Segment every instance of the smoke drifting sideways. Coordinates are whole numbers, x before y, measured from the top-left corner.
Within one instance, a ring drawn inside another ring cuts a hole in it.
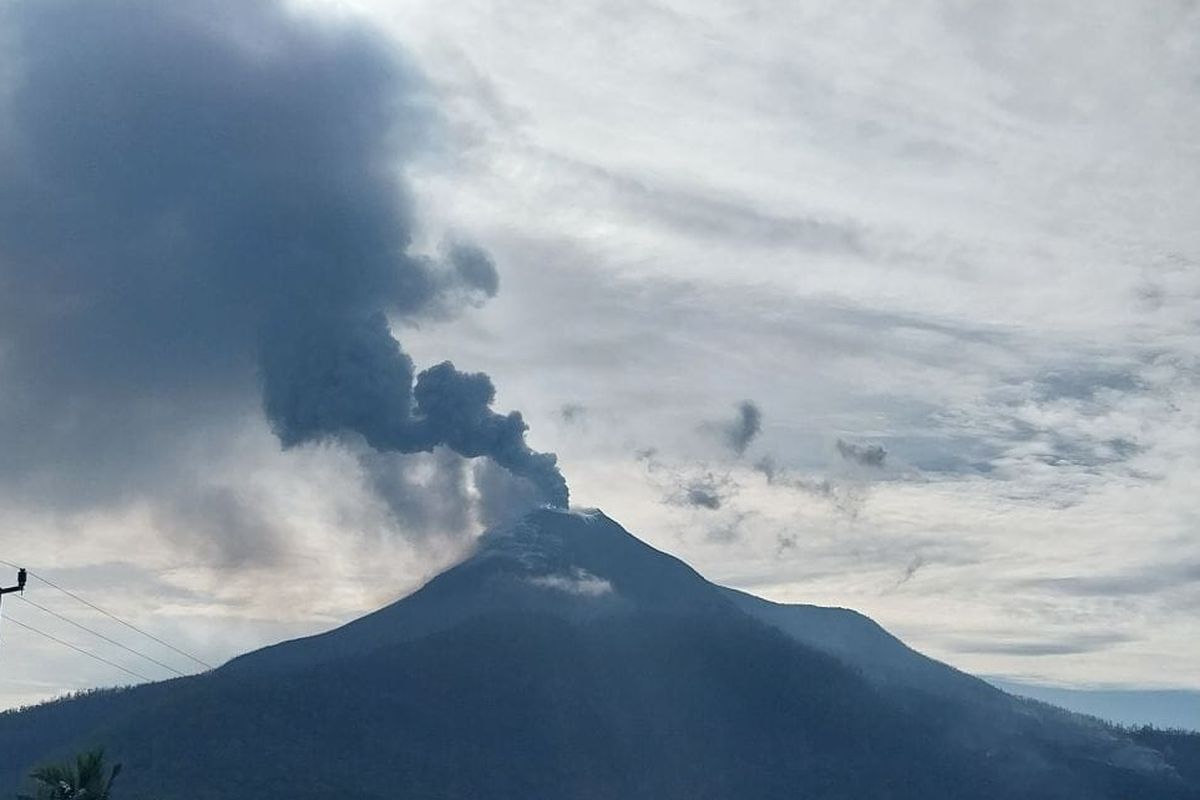
[[[749,445],[761,433],[762,423],[762,413],[757,404],[750,400],[745,400],[738,404],[737,411],[737,419],[725,425],[723,431],[726,443],[734,453],[739,456],[744,455]]]
[[[351,25],[295,16],[276,3],[235,0],[128,0],[114,4],[63,0],[14,0],[0,10],[0,372],[6,394],[0,403],[25,431],[18,450],[33,458],[66,429],[95,441],[107,425],[121,430],[140,401],[202,403],[258,383],[266,417],[284,448],[317,441],[364,442],[377,451],[416,453],[447,447],[467,458],[486,457],[534,486],[542,502],[565,507],[569,491],[553,454],[530,450],[521,413],[495,413],[493,384],[485,374],[460,372],[448,361],[419,372],[393,335],[391,324],[443,316],[496,294],[498,274],[486,252],[465,242],[448,245],[437,257],[413,253],[414,206],[400,177],[402,165],[428,141],[433,121],[419,75],[388,42]]]
[[[887,451],[883,446],[878,444],[862,445],[851,443],[839,438],[836,442],[836,449],[843,459],[851,463],[866,467],[879,469],[883,467],[888,455]]]

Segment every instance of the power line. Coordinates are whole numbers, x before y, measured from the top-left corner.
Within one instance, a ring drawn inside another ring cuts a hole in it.
[[[171,666],[148,655],[127,646],[116,640],[83,625],[57,612],[43,606],[22,596],[18,595],[18,599],[79,629],[91,634],[132,654],[155,664],[179,676],[184,677],[185,673]]]
[[[95,654],[59,638],[35,628],[7,615],[6,621],[37,634],[95,660],[116,668],[133,676],[143,681],[150,682],[151,679],[133,670]]]
[[[106,610],[30,570],[28,574],[43,583],[71,597],[79,602],[112,619],[128,628],[197,663],[208,669],[214,669],[213,665],[185,651],[142,629]],[[16,566],[9,562],[0,560],[0,562],[9,566]]]

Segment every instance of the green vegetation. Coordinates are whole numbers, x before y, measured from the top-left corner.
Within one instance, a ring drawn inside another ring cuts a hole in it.
[[[36,795],[18,795],[18,800],[110,800],[112,784],[121,771],[121,764],[106,769],[103,750],[96,750],[78,755],[73,763],[47,765],[35,769],[29,776],[37,784]]]

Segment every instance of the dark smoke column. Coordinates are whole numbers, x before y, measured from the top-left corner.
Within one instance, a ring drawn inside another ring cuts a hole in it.
[[[415,396],[423,425],[435,432],[435,436],[456,451],[467,457],[486,456],[515,475],[525,478],[538,488],[545,502],[556,507],[567,507],[569,500],[568,487],[560,471],[554,454],[531,451],[523,437],[528,427],[518,411],[501,416],[490,409],[496,391],[489,377],[482,373],[467,374],[457,371],[450,362],[444,362],[421,373],[417,378]]]
[[[543,502],[560,508],[569,505],[568,487],[557,466],[556,455],[532,451],[525,442],[526,424],[518,411],[502,416],[491,409],[496,390],[486,373],[462,373],[447,361],[421,372],[413,388],[413,363],[395,341],[381,313],[363,319],[321,323],[311,318],[300,323],[302,331],[290,329],[265,339],[261,364],[264,383],[264,405],[276,433],[285,446],[357,433],[375,450],[414,453],[445,445],[466,458],[485,457],[537,487]]]
[[[536,486],[547,504],[566,506],[569,493],[554,456],[529,449],[522,416],[493,412],[494,387],[486,375],[461,373],[445,362],[420,374],[393,336],[390,322],[443,316],[495,295],[499,280],[490,256],[470,244],[449,245],[437,256],[413,253],[413,204],[397,168],[429,137],[430,115],[424,83],[389,40],[342,22],[294,15],[282,3],[238,0],[126,0],[117,4],[67,0],[13,0],[0,5],[0,75],[0,175],[0,286],[19,287],[32,302],[0,301],[0,344],[5,344],[6,369],[24,385],[40,387],[46,403],[91,410],[97,398],[119,397],[121,409],[141,399],[240,395],[257,375],[268,421],[285,448],[317,440],[362,441],[376,450],[410,453],[446,446],[467,457],[486,457]]]

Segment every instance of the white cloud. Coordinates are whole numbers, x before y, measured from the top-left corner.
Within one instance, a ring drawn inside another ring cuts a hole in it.
[[[598,597],[610,594],[614,591],[611,582],[580,568],[574,568],[568,573],[557,573],[537,576],[529,578],[529,582],[535,585],[573,595],[588,597]]]
[[[1195,582],[1162,580],[1175,565],[1200,563],[1194,493],[1200,482],[1200,175],[1195,168],[1197,11],[1185,5],[1110,3],[995,4],[687,3],[374,2],[345,3],[386,26],[410,49],[440,93],[447,127],[440,151],[409,170],[431,242],[447,229],[467,231],[497,256],[502,284],[496,301],[455,321],[428,324],[403,336],[418,364],[447,358],[496,377],[499,407],[525,411],[534,447],[558,451],[578,503],[598,506],[654,545],[681,555],[710,577],[780,599],[857,607],[931,654],[976,671],[1060,682],[1195,685],[1200,599]],[[315,448],[280,454],[262,425],[252,425],[197,451],[196,485],[238,493],[292,545],[278,559],[229,573],[217,557],[155,530],[162,508],[133,505],[69,512],[7,504],[0,519],[0,557],[56,566],[77,587],[213,658],[347,619],[403,593],[460,553],[461,543],[404,540],[347,455]],[[0,705],[115,677],[5,630],[5,657],[20,681]],[[725,474],[736,489],[717,511],[672,505],[633,453],[652,445],[671,471]],[[764,431],[739,462],[694,431],[747,397],[763,407]],[[879,442],[900,467],[884,477],[840,474],[836,440]],[[769,484],[750,464],[764,454],[803,479],[843,487],[855,514],[815,492]],[[587,407],[586,426],[562,420],[564,406]],[[605,583],[557,576],[575,588]],[[1146,592],[1111,591],[1134,582]]]

